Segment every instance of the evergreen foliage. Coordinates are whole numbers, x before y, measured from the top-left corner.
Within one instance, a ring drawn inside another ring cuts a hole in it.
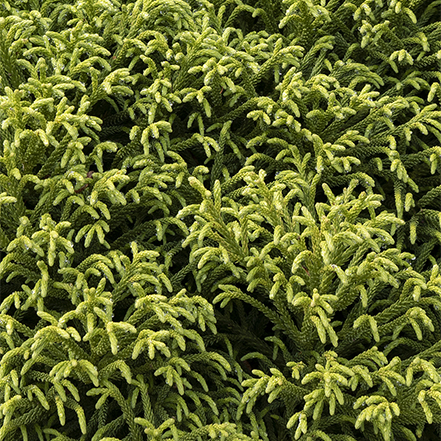
[[[441,430],[441,22],[439,0],[134,0],[3,0],[0,11],[0,441],[160,441],[246,440],[251,441],[402,441],[428,440]]]

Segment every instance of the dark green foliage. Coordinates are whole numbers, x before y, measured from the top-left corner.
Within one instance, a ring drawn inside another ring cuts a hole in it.
[[[0,440],[59,441],[199,441],[211,439],[261,441],[406,441],[439,439],[441,419],[441,27],[438,1],[248,0],[177,0],[97,1],[9,0],[0,5]]]

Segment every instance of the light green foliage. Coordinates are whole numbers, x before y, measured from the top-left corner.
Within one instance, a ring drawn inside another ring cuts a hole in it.
[[[441,192],[441,26],[438,1],[199,0],[104,0],[96,1],[8,0],[0,3],[0,441],[160,441],[288,441],[388,441],[430,439],[441,423],[441,213],[439,203]]]

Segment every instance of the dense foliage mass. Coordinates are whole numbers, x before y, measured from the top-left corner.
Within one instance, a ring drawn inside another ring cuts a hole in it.
[[[236,440],[273,441],[399,441],[430,440],[441,428],[441,21],[438,0],[245,0],[3,0],[0,11],[0,441]]]

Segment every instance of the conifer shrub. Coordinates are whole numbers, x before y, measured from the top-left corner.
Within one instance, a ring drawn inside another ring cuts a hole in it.
[[[441,25],[439,1],[195,0],[4,0],[0,10],[0,441],[202,441],[207,439],[262,441],[407,441],[439,439],[441,416]]]

